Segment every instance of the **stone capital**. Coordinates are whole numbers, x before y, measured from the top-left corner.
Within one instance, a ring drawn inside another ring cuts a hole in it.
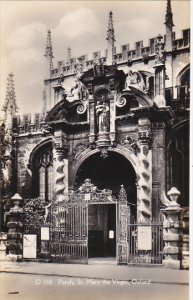
[[[67,154],[69,150],[69,146],[67,145],[62,145],[59,143],[55,143],[54,142],[53,147],[55,150],[57,155],[65,157]]]

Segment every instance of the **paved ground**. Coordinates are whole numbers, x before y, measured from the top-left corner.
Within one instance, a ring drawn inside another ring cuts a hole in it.
[[[176,284],[152,283],[148,281],[136,281],[108,280],[90,279],[75,277],[37,275],[27,274],[5,273],[1,272],[0,275],[0,295],[1,300],[78,300],[153,300],[188,300],[188,285]],[[79,270],[79,266],[77,266],[77,271]]]
[[[1,262],[0,272],[6,273],[29,274],[50,276],[54,275],[60,277],[86,278],[99,279],[115,279],[130,282],[137,280],[141,281],[144,280],[149,281],[152,283],[173,284],[184,285],[188,285],[189,279],[189,272],[186,270],[179,270],[167,269],[163,267],[152,267],[124,266],[118,266],[109,262],[98,262],[90,261],[88,265],[66,264],[47,263],[27,262]]]

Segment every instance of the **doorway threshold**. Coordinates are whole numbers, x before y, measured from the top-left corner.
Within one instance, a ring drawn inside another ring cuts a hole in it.
[[[88,260],[88,264],[91,265],[115,265],[117,264],[116,257],[92,257],[94,258],[89,258]]]

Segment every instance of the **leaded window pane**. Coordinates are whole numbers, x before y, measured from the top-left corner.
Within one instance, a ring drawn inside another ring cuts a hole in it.
[[[45,199],[45,169],[42,165],[39,169],[39,196],[44,199]]]
[[[53,167],[51,164],[47,169],[47,173],[48,177],[47,175],[48,188],[47,186],[48,191],[47,196],[48,196],[48,200],[51,200],[53,195]]]

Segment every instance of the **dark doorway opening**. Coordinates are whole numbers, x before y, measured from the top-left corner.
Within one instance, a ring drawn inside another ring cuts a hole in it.
[[[90,181],[100,189],[108,189],[112,190],[113,195],[118,196],[120,189],[121,184],[123,184],[127,193],[127,197],[129,205],[131,202],[131,214],[136,216],[137,193],[136,186],[136,174],[134,169],[130,162],[123,156],[115,152],[109,152],[107,158],[102,158],[99,153],[95,154],[91,156],[83,162],[77,172],[74,185],[75,189],[82,185],[85,179],[88,178],[92,180]]]
[[[90,204],[88,208],[88,258],[97,257],[116,257],[116,204]]]

